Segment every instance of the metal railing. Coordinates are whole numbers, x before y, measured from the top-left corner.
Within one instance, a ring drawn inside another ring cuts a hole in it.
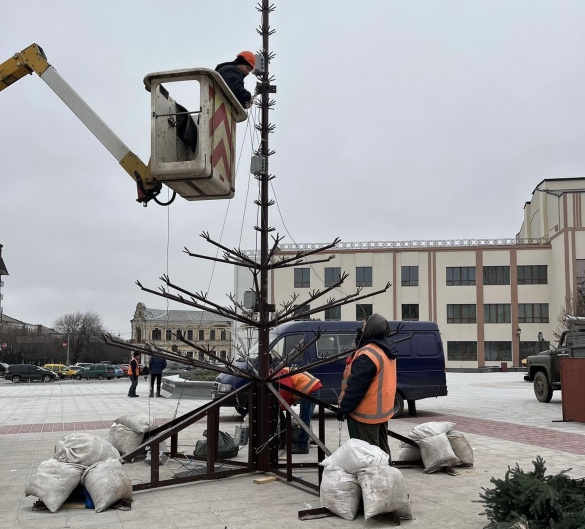
[[[500,238],[492,239],[488,238],[441,240],[383,241],[341,242],[335,246],[335,249],[344,250],[363,250],[396,249],[460,248],[471,247],[499,247],[525,245],[550,245],[549,237],[542,237],[540,238]],[[279,244],[279,251],[287,252],[289,251],[312,250],[327,246],[328,243],[296,243],[292,244]],[[254,250],[248,250],[243,252],[246,256],[252,257],[258,253]]]

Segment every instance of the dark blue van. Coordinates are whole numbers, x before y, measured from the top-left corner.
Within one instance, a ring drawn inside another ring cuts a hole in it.
[[[390,322],[391,329],[402,326],[398,335],[391,337],[398,349],[397,372],[396,417],[403,412],[405,399],[411,403],[410,407],[414,413],[414,401],[426,398],[447,395],[444,352],[438,327],[435,322],[416,321]],[[293,365],[303,365],[352,349],[357,330],[363,323],[356,321],[332,321],[305,320],[286,323],[270,330],[271,355],[276,358],[285,356],[302,340],[307,343],[314,339],[316,330],[324,331],[318,341],[305,352],[303,357],[297,358]],[[313,368],[309,371],[323,383],[320,399],[337,405],[346,358],[346,356],[330,364]],[[212,393],[213,399],[219,399],[244,384],[245,380],[234,375],[220,374],[215,380]],[[247,413],[246,401],[231,402],[241,414]],[[250,351],[250,362],[254,365],[258,358],[258,343]],[[242,369],[246,368],[246,361],[236,361],[235,364]]]

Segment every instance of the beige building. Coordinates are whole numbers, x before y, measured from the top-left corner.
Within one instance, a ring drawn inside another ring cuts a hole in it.
[[[203,311],[183,310],[165,310],[148,308],[142,303],[138,303],[131,323],[132,327],[132,343],[138,343],[152,342],[158,347],[183,353],[188,357],[207,361],[206,355],[201,352],[195,350],[177,338],[178,335],[205,348],[210,347],[214,348],[215,354],[221,358],[232,358],[232,322],[227,318]]]
[[[535,189],[531,201],[524,206],[524,221],[516,237],[507,239],[432,240],[343,243],[334,249],[335,259],[326,263],[286,268],[271,274],[272,301],[277,303],[297,293],[301,307],[311,291],[330,285],[344,272],[350,274],[342,286],[344,294],[354,293],[357,286],[367,293],[382,289],[388,281],[393,284],[384,294],[312,316],[316,318],[349,320],[360,319],[376,311],[391,320],[411,319],[437,321],[442,334],[448,368],[498,366],[503,362],[517,367],[522,359],[545,346],[547,341],[555,342],[553,334],[558,325],[559,315],[585,278],[584,178],[543,180]],[[281,245],[281,255],[323,246],[319,244]]]

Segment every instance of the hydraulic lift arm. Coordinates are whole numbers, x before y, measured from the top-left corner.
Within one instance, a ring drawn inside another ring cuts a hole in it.
[[[163,185],[151,176],[149,167],[142,162],[117,136],[57,72],[49,63],[41,47],[36,44],[32,44],[0,65],[0,92],[6,88],[28,74],[37,73],[41,78],[84,124],[114,157],[128,174],[137,182],[138,190],[138,201],[146,205],[148,201],[157,196]]]

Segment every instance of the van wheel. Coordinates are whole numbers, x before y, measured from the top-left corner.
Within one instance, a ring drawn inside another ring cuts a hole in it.
[[[98,380],[103,380],[104,378],[105,377],[101,374],[98,374],[97,377]]]
[[[21,381],[21,376],[19,375],[14,375],[12,378],[12,382],[15,383],[20,383]]]
[[[76,380],[80,381],[82,377],[80,376],[82,375],[77,375],[75,376]]]
[[[48,375],[44,375],[42,378],[42,382],[47,383],[51,381],[51,377]]]
[[[392,418],[396,418],[402,416],[404,411],[404,399],[400,393],[396,392],[395,397],[394,408],[395,412]]]
[[[536,373],[534,380],[534,390],[536,397],[538,401],[548,403],[552,399],[553,393],[553,389],[548,379],[547,375],[542,370]]]

